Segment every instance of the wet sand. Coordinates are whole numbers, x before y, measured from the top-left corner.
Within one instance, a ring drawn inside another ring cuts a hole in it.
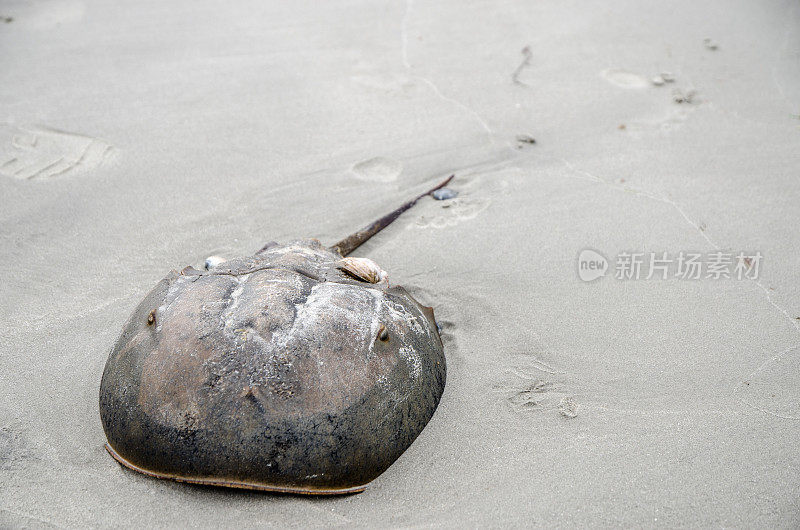
[[[0,243],[3,286],[0,306],[0,524],[13,527],[200,526],[657,526],[798,526],[800,403],[800,149],[800,7],[793,2],[505,2],[485,3],[437,2],[147,3],[52,1],[0,5]],[[372,258],[424,303],[433,306],[442,326],[448,364],[448,386],[434,418],[409,450],[361,495],[320,499],[196,487],[151,479],[123,469],[105,453],[97,403],[100,376],[110,349],[134,306],[168,270],[201,265],[208,255],[236,256],[254,252],[267,241],[312,236],[331,244],[453,172],[456,200],[424,200],[355,254]],[[764,255],[757,279],[615,279],[615,259],[620,253],[741,252]],[[590,247],[610,260],[607,276],[586,283],[579,278],[577,256]]]

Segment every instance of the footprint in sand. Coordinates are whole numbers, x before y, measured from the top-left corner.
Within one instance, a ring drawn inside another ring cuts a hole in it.
[[[553,402],[551,394],[555,388],[552,382],[539,379],[534,379],[509,395],[507,399],[515,412],[520,412],[532,410],[541,410],[545,408],[552,408]]]
[[[532,412],[556,411],[564,417],[573,418],[578,415],[578,404],[573,397],[568,394],[563,385],[543,379],[532,377],[521,377],[516,379],[510,387],[500,387],[500,391],[504,394],[506,400],[510,406],[512,411],[518,414]]]
[[[573,418],[578,415],[578,403],[563,384],[552,381],[553,377],[562,373],[546,363],[530,355],[516,355],[516,361],[517,367],[506,371],[501,380],[494,385],[495,392],[502,395],[515,413],[523,413],[539,411],[556,411],[564,417]]]
[[[639,89],[648,87],[650,84],[646,78],[637,74],[621,69],[606,69],[601,72],[601,75],[608,81],[616,86],[627,89]]]
[[[352,166],[352,171],[356,177],[362,180],[376,182],[391,182],[397,179],[402,172],[403,166],[400,162],[392,159],[381,157],[377,157],[359,162]]]
[[[498,171],[487,172],[480,175],[471,175],[467,172],[461,173],[456,172],[456,178],[450,186],[458,193],[457,197],[448,200],[436,201],[438,208],[418,216],[414,223],[410,224],[407,228],[443,228],[450,227],[477,217],[492,204],[494,197],[510,194],[510,182],[516,179],[514,170],[503,169]]]
[[[0,470],[8,472],[24,469],[33,464],[46,465],[52,465],[58,458],[53,448],[24,428],[18,420],[0,427]]]
[[[440,214],[432,215],[421,215],[408,227],[425,228],[443,228],[453,226],[467,220],[473,219],[490,206],[491,199],[483,197],[457,197],[443,202]]]
[[[27,439],[22,432],[15,430],[8,426],[0,427],[0,470],[8,471],[20,466],[23,461],[32,459],[35,455],[29,444]]]
[[[97,167],[105,160],[112,150],[112,146],[105,141],[87,136],[36,126],[19,128],[7,125],[0,125],[0,174],[24,180],[41,178],[41,179],[88,171]]]

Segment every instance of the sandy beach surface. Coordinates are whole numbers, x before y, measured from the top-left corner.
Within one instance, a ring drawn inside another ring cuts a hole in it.
[[[93,2],[78,0],[7,1],[0,6],[0,245],[3,282],[0,305],[0,527],[278,527],[645,526],[797,527],[800,523],[800,179],[800,5],[793,1],[425,2]],[[97,394],[106,357],[134,306],[168,270],[201,265],[207,255],[239,256],[254,252],[268,241],[312,236],[331,244],[452,172],[456,200],[425,200],[355,253],[375,260],[423,303],[433,305],[444,331],[448,384],[435,416],[411,448],[362,494],[335,498],[311,498],[189,486],[147,478],[122,468],[104,452]],[[616,279],[620,253],[649,253],[761,254],[757,277],[685,279],[675,275]],[[607,275],[586,283],[578,275],[578,254],[589,247],[608,259]]]

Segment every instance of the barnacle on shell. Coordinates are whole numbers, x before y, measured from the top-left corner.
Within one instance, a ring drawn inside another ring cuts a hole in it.
[[[378,283],[387,279],[388,275],[383,269],[372,260],[367,258],[346,257],[336,262],[336,267],[357,278],[363,281],[371,283]]]
[[[228,260],[216,255],[207,257],[204,263],[204,267],[206,270],[210,270],[218,266]]]

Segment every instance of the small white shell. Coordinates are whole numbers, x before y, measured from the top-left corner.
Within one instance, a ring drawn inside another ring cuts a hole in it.
[[[357,278],[370,283],[378,283],[388,279],[388,274],[371,259],[365,258],[346,257],[336,262],[336,267],[344,271]]]
[[[210,270],[218,266],[228,260],[219,256],[210,256],[205,259],[204,266],[205,270]]]

